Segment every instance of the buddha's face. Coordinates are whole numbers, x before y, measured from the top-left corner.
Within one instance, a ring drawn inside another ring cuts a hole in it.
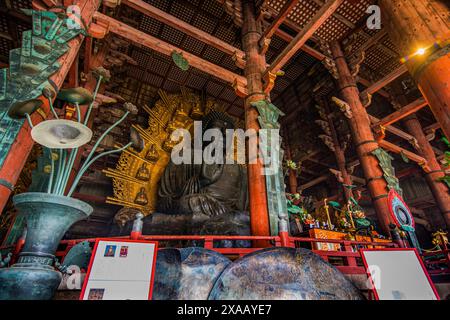
[[[225,121],[221,119],[216,119],[209,124],[207,129],[210,129],[215,128],[220,130],[225,137],[226,131],[228,129],[234,129],[233,123]]]
[[[222,133],[224,144],[224,152],[231,146],[226,145],[226,130],[229,129],[234,129],[234,127],[233,123],[225,120],[219,119],[215,119],[209,123],[206,129],[218,129]]]

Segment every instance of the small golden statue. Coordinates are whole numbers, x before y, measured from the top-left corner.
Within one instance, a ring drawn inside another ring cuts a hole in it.
[[[193,101],[193,106],[191,112],[191,118],[195,120],[200,120],[204,113],[202,109],[202,104],[198,101]]]
[[[147,167],[147,164],[145,163],[143,163],[141,167],[139,169],[136,175],[136,178],[143,181],[149,181],[150,179],[150,172]]]
[[[158,152],[157,152],[155,144],[152,144],[149,149],[145,157],[148,160],[154,162],[158,160],[159,156]]]
[[[146,194],[145,188],[143,187],[142,186],[134,201],[135,203],[143,206],[147,205],[148,201]]]
[[[167,125],[166,130],[169,135],[175,130],[180,128],[184,128],[187,122],[191,120],[189,116],[188,115],[187,109],[185,103],[181,102],[180,101],[179,106],[176,110],[172,121],[170,121]]]
[[[336,218],[338,222],[338,227],[343,231],[353,230],[354,229],[352,225],[349,221],[345,212],[340,213],[342,214],[337,214],[336,212]]]
[[[304,221],[305,224],[308,225],[315,225],[316,221],[312,216],[312,215],[308,213]]]
[[[446,233],[441,230],[438,231],[432,234],[433,238],[432,243],[437,247],[439,247],[439,249],[443,250],[449,245],[449,241]]]

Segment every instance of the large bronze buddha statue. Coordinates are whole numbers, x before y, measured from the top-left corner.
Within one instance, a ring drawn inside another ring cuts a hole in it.
[[[246,170],[244,166],[237,164],[197,164],[175,164],[170,160],[161,179],[158,194],[158,212],[177,215],[193,215],[193,217],[208,218],[230,214],[237,212],[247,212],[248,198]],[[202,119],[203,132],[209,129],[219,129],[225,138],[226,129],[236,129],[233,120],[225,114],[217,111],[212,111]],[[225,159],[227,146],[224,142],[223,153]],[[204,142],[202,151],[207,147]]]

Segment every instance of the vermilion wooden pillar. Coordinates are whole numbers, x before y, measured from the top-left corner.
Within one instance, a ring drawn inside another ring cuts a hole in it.
[[[352,185],[352,181],[350,176],[346,168],[346,162],[344,150],[338,145],[335,145],[335,156],[338,168],[342,175],[343,181],[344,184],[348,185]],[[351,190],[343,186],[343,190],[344,192],[345,198],[347,201],[351,198],[353,194]]]
[[[432,172],[425,173],[426,180],[431,190],[440,210],[442,213],[448,229],[450,230],[450,196],[448,187],[442,182],[436,181],[440,178],[444,177],[445,173],[437,160],[433,150],[423,131],[422,127],[416,115],[412,115],[405,118],[403,122],[410,134],[416,138],[420,149],[418,153],[427,160],[428,165]]]
[[[253,1],[243,1],[243,14],[244,20],[242,30],[242,41],[243,49],[246,55],[246,64],[244,72],[247,79],[247,87],[248,95],[245,100],[245,121],[246,129],[255,129],[257,132],[260,128],[258,121],[258,112],[255,108],[251,106],[251,102],[260,101],[267,98],[263,91],[263,83],[262,76],[266,68],[266,63],[264,55],[260,54],[258,43],[261,37],[261,29],[256,20]],[[258,163],[248,165],[248,184],[250,208],[250,222],[252,235],[257,236],[270,236],[269,217],[267,203],[267,197],[265,181],[265,177],[262,173],[263,168],[262,163],[258,161]],[[257,246],[268,246],[264,241],[253,244]]]
[[[26,121],[25,121],[1,168],[0,169],[0,179],[3,183],[0,183],[0,212],[2,211],[7,202],[12,191],[12,188],[8,188],[6,185],[14,186],[25,164],[34,143],[30,136],[31,129]],[[59,71],[52,76],[51,80],[60,88],[63,83],[72,64],[77,56],[84,37],[79,36],[69,41],[69,50],[59,61],[61,65]],[[89,24],[95,11],[99,6],[99,0],[79,0],[74,3],[79,6],[81,10],[81,15],[84,21]],[[41,107],[47,115],[51,114],[47,99],[41,97],[45,104]],[[31,117],[35,125],[44,119],[36,112]]]
[[[345,150],[341,148],[338,135],[335,127],[333,121],[329,115],[327,119],[331,133],[331,137],[333,141],[335,151],[334,152],[338,168],[342,175],[343,183],[347,185],[352,185],[352,180],[347,170],[346,165]],[[347,201],[353,196],[352,190],[347,188],[343,187],[344,194]],[[325,109],[328,115],[330,111],[327,105]]]
[[[450,12],[450,8],[446,0],[381,0],[383,18],[383,23],[386,27],[390,37],[399,49],[402,56],[411,56],[406,64],[410,72],[417,82],[420,89],[430,106],[445,135],[450,139]],[[426,49],[425,54],[412,56],[420,49]]]
[[[418,151],[419,155],[426,159],[428,165],[431,171],[429,173],[425,173],[425,177],[428,185],[444,218],[448,229],[450,230],[450,196],[448,187],[442,182],[436,181],[440,178],[444,177],[445,174],[436,158],[435,154],[431,145],[423,131],[422,127],[419,120],[415,114],[414,114],[404,118],[403,123],[408,131],[417,141],[420,148]],[[407,105],[409,101],[403,93],[400,85],[396,83],[393,86],[397,101],[402,105]]]
[[[349,121],[350,126],[353,138],[364,174],[367,182],[367,186],[371,194],[373,203],[381,228],[386,235],[389,235],[389,225],[391,222],[388,206],[388,194],[387,185],[377,159],[371,152],[375,150],[379,147],[371,130],[371,124],[367,113],[359,98],[359,92],[354,78],[351,74],[340,45],[336,40],[331,45],[332,54],[336,64],[339,77],[338,81],[340,92],[344,100],[349,104],[353,116]]]

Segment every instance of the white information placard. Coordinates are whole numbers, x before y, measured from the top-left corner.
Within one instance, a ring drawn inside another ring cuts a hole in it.
[[[97,239],[80,297],[81,300],[146,300],[151,299],[157,251],[157,242],[121,239]]]
[[[420,258],[416,249],[390,248],[388,249],[363,249],[360,251],[367,271],[374,288],[374,294],[377,300],[439,300],[439,296]]]

